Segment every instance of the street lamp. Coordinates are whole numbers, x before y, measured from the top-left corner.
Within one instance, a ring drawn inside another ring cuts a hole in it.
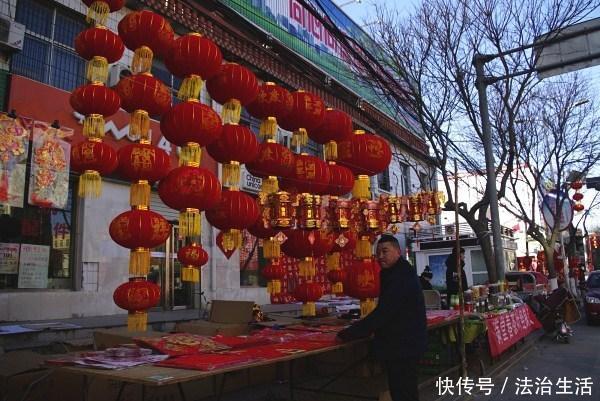
[[[341,4],[337,4],[338,8],[343,8],[345,6],[355,3],[362,3],[362,0],[350,0]]]

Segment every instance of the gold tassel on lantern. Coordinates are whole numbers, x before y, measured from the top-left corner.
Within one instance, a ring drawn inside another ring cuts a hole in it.
[[[200,279],[199,269],[192,266],[182,267],[181,278],[182,276],[182,281],[187,282],[199,283]]]
[[[324,148],[325,160],[329,161],[332,160],[337,160],[338,156],[337,147],[337,143],[334,141],[328,141],[324,146]]]
[[[241,176],[240,175],[240,163],[236,161],[231,161],[231,162],[223,164],[223,186],[237,188],[239,184]]]
[[[373,311],[376,305],[375,300],[372,298],[368,298],[364,300],[361,300],[360,304],[361,314],[361,318],[363,318]]]
[[[274,139],[277,133],[277,122],[276,117],[270,116],[263,120],[262,121],[259,128],[259,134],[261,138],[268,139]]]
[[[335,294],[342,294],[343,292],[343,283],[341,282],[337,282],[333,284],[332,285],[332,292]]]
[[[105,25],[107,20],[108,15],[110,12],[110,8],[108,3],[104,1],[99,0],[94,2],[89,6],[86,17],[86,22],[90,24],[95,23],[93,24],[100,25]]]
[[[150,72],[151,70],[153,58],[153,51],[149,47],[145,46],[141,46],[135,50],[131,66],[131,70],[133,74],[144,73]]]
[[[135,311],[133,312],[129,312],[127,322],[128,331],[133,332],[139,332],[146,331],[147,325],[147,311]]]
[[[357,258],[362,259],[367,259],[372,257],[372,246],[369,237],[363,236],[357,242],[356,247],[354,251],[354,254]]]
[[[355,180],[352,192],[354,198],[363,199],[371,199],[370,186],[370,180],[369,176],[365,175],[358,175],[357,179]]]
[[[141,140],[149,140],[150,120],[149,114],[144,110],[139,109],[134,111],[131,115],[130,124],[130,137],[134,138],[138,138]]]
[[[270,194],[278,192],[279,188],[278,184],[278,180],[276,176],[267,176],[269,177],[262,180],[261,193],[268,194]]]
[[[223,104],[222,113],[223,124],[238,124],[240,120],[241,116],[241,104],[239,100],[235,99],[231,99]]]
[[[134,248],[130,253],[129,274],[133,276],[147,276],[149,271],[150,261],[150,250],[147,248]]]
[[[299,128],[299,129],[293,132],[293,134],[291,142],[292,146],[304,146],[307,144],[308,140],[308,136],[307,132],[305,128]]]
[[[91,114],[86,116],[84,120],[83,131],[84,136],[91,138],[100,138],[104,137],[105,132],[104,131],[104,124],[105,124],[103,116],[100,114]]]
[[[192,74],[184,79],[179,89],[178,94],[178,98],[184,101],[191,99],[198,99],[200,95],[203,85],[202,78],[198,75]]]
[[[280,243],[275,238],[271,237],[271,238],[263,240],[263,257],[267,259],[276,259],[281,257]]]
[[[202,151],[200,145],[197,143],[191,142],[187,142],[186,146],[182,147],[179,160],[180,162],[180,166],[191,166],[198,167],[200,166]]]
[[[87,62],[86,67],[86,79],[91,82],[105,84],[108,79],[108,62],[106,58],[101,56],[95,56]]]
[[[267,283],[267,293],[275,295],[281,293],[281,281],[279,280],[272,280]]]
[[[101,194],[101,182],[102,184],[100,173],[94,170],[85,170],[83,174],[81,174],[79,178],[78,193],[78,197],[90,197],[99,198]]]
[[[316,316],[316,306],[314,302],[307,302],[303,304],[302,311],[302,315],[305,316]]]
[[[304,277],[310,278],[314,276],[315,276],[316,272],[315,264],[314,263],[314,259],[311,257],[307,257],[299,261],[298,266],[299,271],[298,272],[299,276]]]
[[[338,252],[334,252],[334,253],[326,255],[326,264],[328,268],[328,271],[335,270],[339,269],[340,265],[340,253]]]
[[[199,236],[201,232],[201,215],[199,209],[192,208],[188,208],[184,211],[180,212],[179,217],[179,232],[182,237],[188,237]]]
[[[132,183],[130,190],[130,205],[133,207],[145,206],[149,206],[150,198],[151,188],[147,180],[140,180],[136,183]]]
[[[241,246],[242,239],[242,235],[240,230],[236,229],[231,229],[224,232],[223,237],[223,247],[225,251],[235,250]]]

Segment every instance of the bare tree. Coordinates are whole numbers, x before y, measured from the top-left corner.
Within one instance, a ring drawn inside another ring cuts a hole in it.
[[[445,206],[447,210],[453,210],[456,199],[453,189],[451,160],[457,159],[460,169],[485,176],[480,116],[472,61],[476,53],[500,54],[507,50],[531,43],[540,35],[580,21],[598,6],[598,0],[426,0],[407,18],[401,18],[397,12],[384,6],[376,9],[378,23],[370,26],[371,33],[383,52],[376,57],[378,68],[359,69],[363,74],[362,79],[375,87],[382,99],[394,99],[399,119],[415,124],[429,144],[434,163],[442,178],[448,200]],[[528,101],[537,82],[532,72],[521,76],[504,79],[493,85],[489,94],[498,179],[497,186],[499,199],[504,196],[516,159],[518,132],[515,120],[524,113],[520,110]],[[481,245],[490,281],[495,282],[497,278],[487,214],[490,201],[484,192],[478,201],[470,205],[459,201],[458,207],[459,213],[475,232]],[[531,68],[534,64],[532,52],[520,52],[499,57],[488,63],[486,72],[492,76],[509,76],[515,72]]]

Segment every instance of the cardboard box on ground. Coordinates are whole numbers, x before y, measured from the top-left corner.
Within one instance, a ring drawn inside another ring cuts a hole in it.
[[[210,336],[219,334],[232,336],[248,334],[250,328],[249,323],[253,320],[252,311],[254,302],[247,301],[214,300],[212,303],[209,321],[199,320],[178,323],[175,327],[175,332],[184,332],[201,335],[206,335]]]

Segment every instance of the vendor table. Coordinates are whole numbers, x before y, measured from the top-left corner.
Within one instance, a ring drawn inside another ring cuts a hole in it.
[[[540,323],[528,305],[524,305],[510,311],[485,319],[485,323],[487,327],[488,338],[490,349],[490,353],[492,358],[499,356],[500,354],[537,329],[542,328]]]

